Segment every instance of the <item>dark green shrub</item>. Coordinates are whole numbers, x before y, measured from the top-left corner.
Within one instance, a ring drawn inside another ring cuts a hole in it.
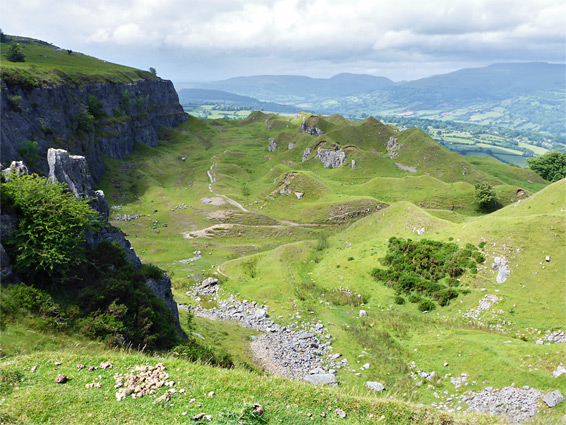
[[[6,59],[11,62],[25,62],[25,57],[19,46],[17,44],[13,44],[8,47],[6,54]]]
[[[436,304],[431,300],[425,299],[420,302],[418,306],[419,311],[423,312],[424,311],[431,311],[435,309],[436,308]]]
[[[102,109],[102,106],[98,98],[93,95],[89,95],[88,97],[87,104],[87,111],[93,118],[97,120],[102,118],[106,116],[105,115]]]
[[[35,168],[35,165],[40,158],[39,153],[39,147],[37,141],[26,140],[21,143],[18,149],[18,153],[21,155],[24,160],[24,162],[32,168]]]
[[[412,293],[414,294],[410,294],[408,298],[409,302],[413,303],[417,303],[421,301],[422,299],[419,295]]]
[[[163,276],[164,272],[158,267],[151,264],[143,264],[141,268],[140,272],[144,279],[146,279],[146,280],[150,278],[157,280],[161,278]]]
[[[498,208],[500,204],[494,191],[491,185],[487,183],[476,183],[475,187],[474,198],[474,204],[478,210],[486,212],[490,212]]]
[[[8,105],[9,111],[12,112],[19,113],[23,112],[23,110],[20,103],[21,100],[21,96],[7,96],[6,98]]]
[[[481,250],[482,249],[485,247],[486,243],[487,242],[483,241],[479,243],[478,246]]]
[[[82,134],[89,134],[94,132],[95,128],[95,118],[90,114],[88,110],[84,110],[74,115],[73,120],[75,124],[77,133]]]
[[[457,279],[469,269],[472,273],[477,272],[475,259],[484,259],[473,245],[468,244],[465,249],[460,249],[455,243],[446,243],[424,239],[417,242],[391,237],[389,241],[388,250],[384,258],[380,259],[381,264],[390,268],[386,269],[375,268],[371,273],[376,280],[393,289],[400,294],[410,294],[409,301],[414,302],[420,302],[419,294],[434,298],[442,305],[447,305],[451,299],[456,297],[459,292],[451,287],[459,286]]]
[[[347,261],[353,261],[354,259],[354,257],[349,257],[348,256]]]
[[[394,299],[395,304],[402,305],[406,302],[404,297],[400,295],[396,295]]]

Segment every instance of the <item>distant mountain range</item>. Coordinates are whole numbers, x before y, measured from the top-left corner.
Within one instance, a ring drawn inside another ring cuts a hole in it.
[[[470,68],[412,81],[396,83],[387,78],[361,74],[340,74],[328,79],[299,76],[269,75],[232,78],[228,80],[204,83],[176,83],[177,88],[186,88],[216,90],[253,98],[255,102],[266,101],[293,107],[292,113],[297,108],[324,114],[340,114],[350,117],[361,117],[369,115],[403,115],[421,118],[431,118],[545,132],[557,135],[566,134],[564,119],[566,115],[566,65],[542,63],[511,63],[507,64],[495,64],[481,68]],[[284,108],[272,112],[286,112]]]

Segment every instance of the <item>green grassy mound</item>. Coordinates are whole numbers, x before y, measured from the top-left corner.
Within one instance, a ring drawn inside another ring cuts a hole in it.
[[[25,87],[30,88],[47,87],[70,83],[80,85],[96,83],[115,83],[126,84],[139,80],[157,78],[149,72],[111,63],[73,51],[63,49],[41,41],[25,37],[7,36],[7,41],[1,43],[2,47],[0,73],[0,77],[8,87]],[[24,56],[24,62],[10,62],[7,58],[8,49],[13,45],[17,45]]]

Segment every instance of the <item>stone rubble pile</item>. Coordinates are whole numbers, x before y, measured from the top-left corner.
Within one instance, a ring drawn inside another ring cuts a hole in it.
[[[547,331],[547,333],[544,337],[544,341],[558,343],[566,343],[566,332],[562,330],[560,330],[553,332]]]
[[[477,309],[470,309],[463,317],[469,317],[477,320],[483,312],[490,309],[492,305],[500,301],[501,300],[498,296],[494,295],[488,295],[483,296],[485,297],[479,301]]]
[[[267,307],[256,302],[240,301],[233,296],[225,300],[220,300],[218,296],[218,280],[214,278],[207,278],[198,286],[186,293],[198,300],[204,295],[211,296],[217,301],[218,307],[207,309],[197,306],[192,309],[193,313],[197,316],[213,320],[235,321],[242,327],[259,331],[264,333],[252,339],[252,349],[257,356],[271,373],[297,379],[306,379],[316,384],[336,384],[336,370],[349,365],[346,359],[338,360],[340,354],[331,355],[332,347],[331,343],[332,337],[323,324],[319,322],[315,324],[294,323],[289,326],[281,326],[268,318]]]
[[[117,401],[121,401],[131,394],[133,399],[149,395],[155,394],[162,386],[173,387],[176,382],[168,380],[170,375],[166,372],[166,368],[161,362],[155,366],[136,366],[135,370],[137,374],[132,373],[125,376],[118,374],[114,375],[115,383],[115,388],[119,390],[116,394]]]
[[[520,422],[525,421],[533,417],[538,411],[538,407],[539,401],[543,395],[542,391],[526,387],[522,388],[507,387],[499,389],[488,387],[479,392],[471,392],[461,396],[468,406],[470,410],[478,411],[484,413],[501,416],[505,416],[515,422]]]

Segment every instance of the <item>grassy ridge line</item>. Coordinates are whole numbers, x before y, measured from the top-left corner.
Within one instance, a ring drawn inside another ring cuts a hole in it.
[[[356,395],[346,395],[338,389],[324,388],[285,379],[258,375],[240,369],[226,370],[184,361],[173,356],[155,357],[140,354],[109,351],[86,355],[78,346],[75,350],[37,352],[21,356],[1,364],[1,373],[4,378],[2,411],[0,418],[4,423],[82,424],[87,423],[106,423],[110,420],[117,424],[168,424],[174,422],[190,422],[191,417],[201,412],[212,415],[212,423],[220,424],[237,423],[229,417],[230,412],[238,415],[249,410],[257,402],[265,408],[264,417],[270,424],[279,422],[296,424],[323,423],[359,424],[365,423],[426,424],[484,424],[497,423],[496,419],[478,415],[455,417],[406,403],[383,399],[364,390]],[[164,393],[164,388],[155,395],[136,399],[128,398],[120,402],[116,401],[113,376],[117,373],[128,374],[134,365],[153,365],[164,362],[177,393],[171,395],[171,402],[155,403],[155,399]],[[85,369],[77,371],[76,364],[98,365],[103,361],[110,361],[114,368],[90,372]],[[66,384],[60,385],[54,382],[55,376],[61,373],[70,378]],[[101,381],[102,388],[85,389],[85,384]],[[333,411],[340,408],[347,414],[345,419],[339,418]],[[266,423],[248,418],[249,423]],[[32,366],[37,366],[35,373],[29,373]],[[206,395],[211,391],[216,392],[212,398]],[[60,367],[55,367],[54,362],[61,362]],[[319,415],[326,412],[326,419]],[[177,392],[183,388],[186,393]]]
[[[16,87],[27,88],[48,87],[66,84],[75,84],[82,85],[100,83],[112,83],[127,84],[144,79],[159,79],[149,72],[100,60],[81,53],[68,51],[40,41],[25,37],[7,36],[10,41],[2,44],[2,49],[0,69],[0,77],[9,88]],[[9,62],[5,56],[9,45],[18,44],[25,57],[25,62]]]

